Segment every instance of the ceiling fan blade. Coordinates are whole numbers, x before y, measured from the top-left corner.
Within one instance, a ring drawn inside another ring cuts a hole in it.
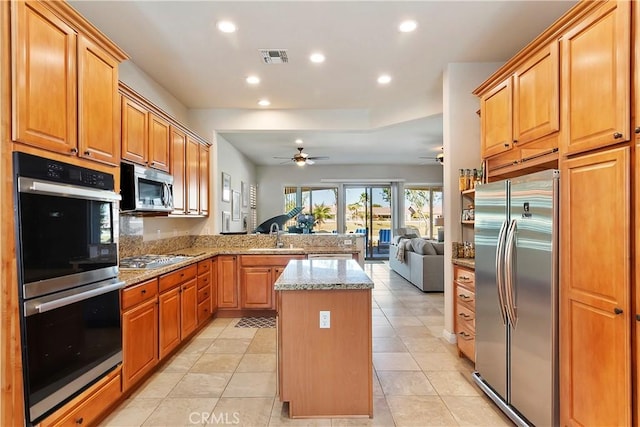
[[[310,156],[306,153],[300,152],[300,154],[299,155],[305,158],[307,158]]]
[[[307,160],[325,160],[330,158],[327,156],[310,156],[312,157],[307,157]]]
[[[279,163],[280,165],[287,164],[292,160],[290,159],[287,160]]]
[[[313,165],[315,162],[309,158],[308,157],[305,161],[306,164]]]
[[[283,159],[292,160],[292,158],[290,157],[285,157],[275,156],[272,158],[277,159]]]

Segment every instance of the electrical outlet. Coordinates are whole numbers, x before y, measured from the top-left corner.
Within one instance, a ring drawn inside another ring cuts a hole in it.
[[[320,323],[319,327],[322,328],[330,328],[330,311],[320,311]]]
[[[352,245],[352,240],[348,239],[344,240],[343,244],[346,246],[348,246]]]

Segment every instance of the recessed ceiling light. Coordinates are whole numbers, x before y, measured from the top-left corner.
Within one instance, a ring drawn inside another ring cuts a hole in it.
[[[401,22],[398,28],[399,32],[410,32],[414,31],[417,27],[417,22],[413,20],[407,20],[402,22]]]
[[[325,56],[321,53],[314,53],[310,55],[310,61],[314,63],[321,63],[325,61]]]
[[[297,139],[296,138],[295,143],[299,145],[303,144],[303,140],[301,139]]]
[[[392,78],[388,75],[384,74],[378,77],[377,82],[380,84],[386,84],[390,83],[391,79]]]
[[[217,23],[217,27],[221,32],[228,33],[232,33],[236,31],[237,29],[236,25],[232,22],[230,21],[220,21]]]
[[[246,81],[248,84],[255,85],[260,83],[260,78],[256,76],[251,75],[246,78]]]
[[[271,104],[269,100],[266,99],[262,99],[258,101],[258,104],[263,107],[266,107],[270,105]]]

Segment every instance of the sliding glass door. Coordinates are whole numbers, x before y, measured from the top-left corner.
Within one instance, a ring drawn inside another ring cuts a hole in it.
[[[381,185],[377,186],[344,186],[345,201],[344,205],[345,233],[361,233],[365,235],[365,259],[389,259],[389,247],[391,232],[391,214],[392,210],[391,189],[389,185]]]

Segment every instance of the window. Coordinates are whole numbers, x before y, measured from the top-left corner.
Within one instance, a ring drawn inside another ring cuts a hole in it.
[[[442,215],[443,212],[442,207],[443,193],[441,187],[416,186],[405,186],[405,203],[404,222],[405,226],[417,228],[422,236],[437,239],[438,235],[438,226],[434,223],[434,219]]]
[[[314,232],[335,232],[337,229],[336,217],[337,209],[337,187],[285,187],[284,192],[284,212],[287,213],[297,206],[302,206],[303,209],[301,213],[313,215],[315,219]],[[295,227],[297,223],[294,217],[285,225],[288,227]]]

